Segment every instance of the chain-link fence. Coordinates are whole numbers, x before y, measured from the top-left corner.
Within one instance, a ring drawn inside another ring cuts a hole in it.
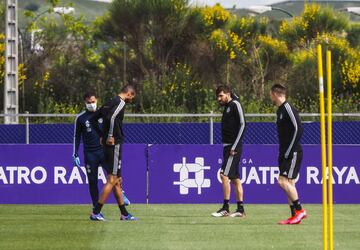
[[[221,114],[207,113],[209,114],[125,114],[124,132],[126,136],[126,143],[165,144],[217,144],[221,143],[221,126],[220,124]],[[70,114],[19,114],[19,120],[21,124],[11,125],[0,125],[0,143],[4,144],[17,143],[72,143],[73,139],[73,132],[74,128],[73,123],[76,115]],[[244,138],[244,144],[277,144],[277,134],[275,120],[275,114],[246,114],[247,125]],[[333,130],[333,140],[334,144],[360,144],[360,113],[351,114],[333,114],[334,119]],[[304,134],[302,140],[302,144],[320,144],[320,137],[319,114],[300,114],[304,125]],[[0,118],[3,119],[5,115],[0,114]]]

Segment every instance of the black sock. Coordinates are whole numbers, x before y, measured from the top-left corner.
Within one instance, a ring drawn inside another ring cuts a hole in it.
[[[237,211],[243,213],[244,213],[244,206],[243,201],[237,201]]]
[[[95,207],[99,199],[99,195],[97,183],[97,179],[95,183],[93,182],[89,182],[89,189],[92,201],[93,201],[93,207]]]
[[[120,211],[122,215],[127,216],[128,215],[128,211],[126,209],[125,205],[119,205]]]
[[[300,205],[299,199],[294,201],[293,200],[293,205],[295,208],[295,210],[301,210],[302,208],[301,203]]]
[[[225,199],[224,198],[223,207],[224,209],[229,210],[229,200]]]
[[[103,206],[104,205],[98,202],[93,209],[93,213],[95,214],[99,214]]]
[[[290,205],[291,216],[295,216],[295,206],[294,205]]]

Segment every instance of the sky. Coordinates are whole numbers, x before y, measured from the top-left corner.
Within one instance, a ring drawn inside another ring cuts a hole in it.
[[[225,8],[232,8],[235,4],[237,8],[241,8],[248,7],[254,5],[268,5],[273,3],[282,2],[286,0],[190,0],[191,3],[194,3],[200,5],[205,5],[212,6],[217,3],[219,3]],[[96,1],[107,2],[111,2],[111,0],[94,0]]]

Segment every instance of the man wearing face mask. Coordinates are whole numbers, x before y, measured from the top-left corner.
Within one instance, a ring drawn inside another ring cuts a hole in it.
[[[80,159],[78,153],[81,137],[83,141],[84,152],[84,156],[86,171],[88,179],[90,195],[92,200],[93,207],[96,205],[99,198],[98,183],[98,167],[104,164],[104,154],[102,146],[100,143],[100,139],[97,133],[91,125],[90,120],[93,115],[94,115],[97,108],[97,100],[95,92],[91,91],[85,93],[83,97],[86,106],[86,110],[77,115],[74,126],[73,154],[73,162],[74,166],[80,167]],[[102,122],[102,118],[96,121],[101,128]],[[130,203],[126,196],[124,196],[124,200],[127,205]]]
[[[91,216],[90,214],[90,219],[96,221],[104,221],[105,219],[101,212],[101,210],[112,190],[120,200],[118,202],[120,210],[120,220],[138,220],[126,210],[122,195],[121,194],[122,190],[121,185],[122,180],[121,173],[122,168],[121,163],[122,144],[124,143],[124,135],[122,126],[125,110],[125,105],[130,102],[136,97],[135,88],[130,85],[125,85],[118,94],[118,95],[107,102],[91,117],[90,122],[93,126],[93,127],[101,138],[101,143],[102,143],[105,156],[105,161],[103,166],[106,170],[108,174],[107,178],[107,182],[104,186],[98,201],[94,207]],[[98,119],[103,119],[104,122],[102,131],[99,127]]]

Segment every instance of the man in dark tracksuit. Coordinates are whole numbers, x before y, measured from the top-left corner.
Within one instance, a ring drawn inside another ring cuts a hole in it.
[[[236,96],[231,93],[231,89],[225,85],[217,87],[216,94],[218,101],[224,108],[221,124],[222,128],[223,156],[223,162],[220,174],[221,174],[222,185],[224,194],[224,200],[223,207],[216,212],[212,213],[212,216],[217,217],[223,217],[227,216],[236,217],[244,217],[245,215],[243,203],[243,190],[239,173],[239,167],[242,151],[242,140],[244,135],[245,125],[245,121],[243,109]],[[237,204],[237,210],[231,214],[229,212],[230,188],[229,179],[233,183]]]
[[[106,103],[98,110],[94,114],[90,121],[94,128],[101,138],[101,142],[103,146],[105,155],[105,161],[103,167],[105,167],[108,173],[107,182],[103,188],[102,194],[100,196],[99,200],[94,208],[90,218],[92,220],[104,221],[105,220],[103,216],[100,212],[110,193],[113,189],[120,199],[119,207],[121,213],[120,220],[135,220],[137,219],[126,210],[122,197],[121,180],[121,159],[122,145],[124,141],[124,136],[122,128],[122,123],[124,116],[125,108],[125,104],[132,101],[135,96],[135,89],[130,85],[126,85],[117,96]],[[103,131],[99,128],[97,120],[101,118],[103,119]]]
[[[100,137],[91,125],[90,120],[94,114],[96,110],[97,104],[97,100],[95,92],[90,91],[84,94],[84,101],[87,109],[76,116],[74,127],[73,154],[73,164],[78,167],[80,167],[80,160],[78,152],[81,139],[82,138],[83,142],[84,152],[84,156],[86,171],[88,179],[90,195],[91,197],[93,206],[95,206],[99,198],[98,183],[98,167],[104,164],[104,154],[102,146],[100,143]],[[124,196],[125,203],[130,204],[129,200]],[[98,126],[102,123],[102,118],[97,121],[99,123]]]
[[[270,95],[272,100],[278,108],[277,113],[277,124],[279,144],[279,153],[278,157],[279,171],[279,177],[278,181],[280,186],[286,193],[291,212],[291,217],[278,223],[279,224],[298,224],[307,216],[306,212],[302,207],[300,203],[297,190],[295,184],[295,180],[297,177],[300,170],[302,158],[302,148],[300,144],[300,140],[303,133],[303,127],[297,110],[286,101],[286,88],[280,84],[276,84],[271,87]]]
[[[90,195],[92,200],[93,206],[95,206],[98,200],[98,167],[103,164],[104,158],[103,150],[101,145],[99,142],[99,137],[95,130],[92,127],[89,121],[93,115],[96,110],[96,98],[95,93],[89,92],[84,95],[84,99],[86,106],[86,110],[77,115],[74,126],[73,158],[73,162],[76,166],[80,167],[80,159],[78,153],[81,137],[83,141],[85,165],[88,179]],[[102,122],[101,120],[96,122]]]

